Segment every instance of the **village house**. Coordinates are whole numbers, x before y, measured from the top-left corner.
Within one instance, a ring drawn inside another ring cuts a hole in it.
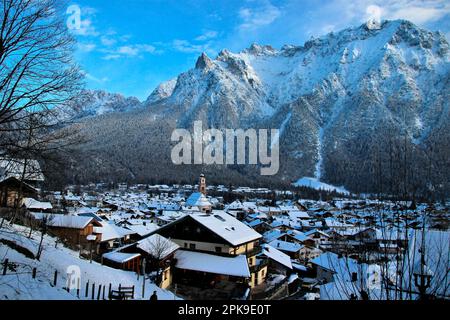
[[[26,183],[22,182],[18,179],[14,177],[9,177],[3,180],[2,181],[0,177],[0,207],[7,207],[12,208],[16,206],[20,205],[24,198],[37,198],[39,193],[38,189]]]
[[[102,255],[102,264],[114,268],[129,271],[133,271],[139,274],[141,265],[141,255],[138,253],[128,253],[117,251],[112,251]]]
[[[274,240],[269,243],[269,245],[284,253],[290,257],[292,259],[296,260],[300,258],[300,252],[303,247],[304,246],[297,243],[289,242],[288,242],[280,240]]]
[[[151,271],[156,272],[156,276],[155,281],[161,288],[166,289],[172,284],[172,270],[175,252],[179,249],[179,245],[172,241],[158,234],[154,234],[134,244],[137,250],[147,262],[146,268],[147,268],[146,272]]]
[[[288,255],[273,247],[268,244],[262,244],[262,250],[261,255],[262,255],[269,259],[268,269],[270,273],[288,275],[292,273],[293,268],[292,264],[291,259]]]
[[[51,213],[53,209],[53,207],[50,202],[41,202],[36,200],[32,198],[23,198],[21,202],[21,206],[30,212],[34,212]]]
[[[256,255],[260,252],[259,240],[263,237],[252,229],[224,212],[214,212],[210,214],[191,214],[159,229],[158,233],[172,240],[185,250],[198,251],[211,254],[225,256],[236,256],[243,255],[247,256],[248,264],[252,271],[249,281],[251,286],[255,286],[260,284],[264,281],[268,269],[256,264]]]
[[[98,221],[91,217],[86,217],[63,215],[46,215],[47,222],[49,233],[59,238],[70,247],[78,249],[83,248],[89,248],[89,241],[97,242],[100,238],[95,233],[94,228],[102,226]],[[40,215],[40,219],[46,216],[45,215]]]
[[[96,248],[95,252],[98,256],[112,249],[117,248],[125,244],[130,242],[131,236],[135,234],[135,232],[131,230],[123,228],[112,223],[105,221],[97,221],[100,225],[94,227],[93,232],[98,235],[96,243]]]

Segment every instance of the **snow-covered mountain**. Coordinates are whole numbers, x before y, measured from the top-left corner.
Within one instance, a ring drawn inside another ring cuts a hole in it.
[[[434,180],[426,175],[424,167],[430,157],[436,160],[433,165],[437,176],[448,176],[449,156],[449,102],[450,58],[449,45],[443,33],[424,30],[407,21],[399,20],[373,24],[367,24],[312,39],[301,46],[287,45],[280,49],[255,44],[238,54],[223,50],[214,60],[202,53],[194,67],[171,81],[161,84],[145,102],[145,114],[127,115],[119,125],[127,127],[126,120],[136,131],[135,121],[145,121],[148,126],[151,119],[164,119],[165,123],[156,136],[165,141],[140,140],[158,146],[158,154],[166,160],[170,154],[169,144],[171,130],[176,127],[191,127],[195,120],[202,120],[207,127],[228,128],[280,128],[281,169],[277,177],[280,181],[293,182],[303,177],[309,177],[353,190],[373,190],[375,185],[394,185],[400,167],[408,166],[416,171],[407,181]],[[99,121],[90,124],[89,132],[104,131],[104,124]],[[152,165],[170,166],[169,162],[158,160],[152,153]],[[401,150],[406,150],[408,157],[399,162]],[[127,159],[132,162],[133,153],[127,150]]]
[[[351,97],[351,93],[361,92],[368,90],[376,95],[377,103],[390,103],[379,98],[393,94],[403,94],[403,100],[413,102],[412,111],[422,111],[416,103],[425,99],[429,90],[437,91],[442,88],[426,85],[430,80],[439,81],[449,75],[449,46],[443,34],[430,32],[420,29],[408,21],[388,21],[379,26],[363,25],[357,28],[350,28],[335,34],[331,33],[321,38],[312,39],[301,46],[286,46],[279,50],[266,46],[253,45],[248,49],[236,54],[223,50],[214,61],[204,54],[200,56],[194,68],[180,75],[176,81],[171,81],[158,87],[151,96],[149,105],[163,103],[172,111],[183,110],[185,120],[204,117],[210,124],[233,125],[249,122],[253,124],[256,119],[272,117],[289,105],[299,103],[302,98],[307,98],[311,95],[323,100],[333,99],[323,107],[315,106],[322,127],[331,123],[340,113],[342,105]],[[416,114],[411,114],[406,121],[417,138],[426,131],[425,124],[417,119]],[[161,97],[159,101],[154,97]]]
[[[134,97],[124,97],[123,95],[115,93],[109,93],[105,91],[97,90],[84,90],[70,106],[64,109],[64,116],[70,119],[75,119],[77,120],[83,118],[97,116],[111,113],[132,111],[142,107],[141,101]]]

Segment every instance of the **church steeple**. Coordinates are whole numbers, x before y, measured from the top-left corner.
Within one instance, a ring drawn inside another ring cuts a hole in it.
[[[206,175],[202,174],[200,176],[198,188],[198,191],[204,195],[206,195],[206,181],[205,176]]]

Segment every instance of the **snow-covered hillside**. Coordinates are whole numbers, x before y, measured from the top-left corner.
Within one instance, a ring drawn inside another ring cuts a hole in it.
[[[111,283],[113,290],[117,290],[119,283],[123,286],[135,286],[135,299],[144,299],[148,300],[155,289],[160,300],[171,300],[175,299],[174,295],[170,292],[159,288],[147,280],[144,298],[142,298],[142,276],[138,281],[136,273],[110,268],[95,262],[90,262],[79,257],[79,253],[65,248],[60,242],[55,249],[55,238],[44,236],[44,249],[40,261],[28,258],[10,247],[0,242],[0,258],[3,263],[6,258],[17,267],[15,271],[8,270],[7,275],[0,277],[0,300],[13,300],[22,299],[45,300],[52,299],[59,300],[78,299],[75,288],[69,292],[63,290],[67,282],[67,273],[73,265],[81,270],[80,291],[80,299],[90,299],[92,294],[89,290],[89,298],[84,297],[86,283],[88,280],[91,286],[94,282],[98,291],[98,285],[107,286]],[[0,240],[5,239],[27,249],[33,253],[37,253],[41,233],[33,233],[31,238],[28,238],[29,229],[17,225],[9,226],[4,225],[0,232]],[[55,270],[58,271],[58,279],[56,288],[52,286]],[[31,272],[33,267],[37,268],[37,277],[33,280]]]

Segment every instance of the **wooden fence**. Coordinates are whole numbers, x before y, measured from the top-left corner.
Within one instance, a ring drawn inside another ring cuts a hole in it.
[[[123,286],[121,283],[117,288],[113,288],[112,283],[105,284],[93,282],[89,280],[83,285],[78,277],[77,277],[75,287],[67,285],[71,280],[71,278],[64,280],[60,275],[56,269],[53,275],[53,279],[51,279],[50,284],[53,288],[59,286],[62,278],[61,288],[79,299],[92,300],[131,300],[135,298],[135,286]],[[1,264],[1,276],[17,275],[22,274],[31,274],[32,279],[36,279],[39,270],[35,267],[31,267],[25,264],[12,262],[8,259],[5,259]],[[26,270],[21,271],[17,270],[21,267]]]

